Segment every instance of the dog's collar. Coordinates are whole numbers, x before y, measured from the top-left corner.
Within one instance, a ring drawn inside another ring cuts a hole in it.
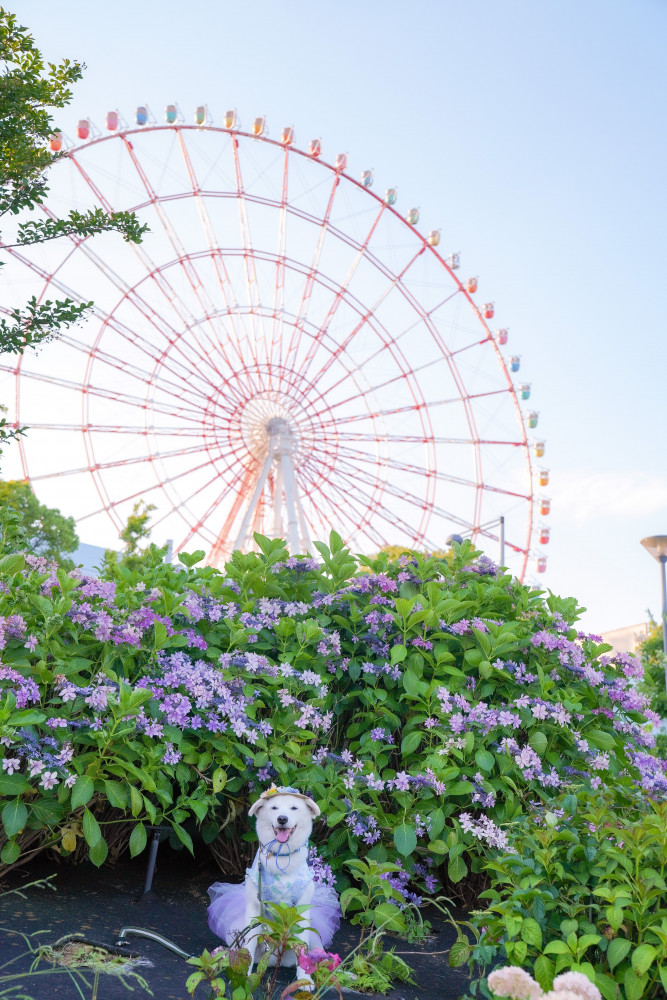
[[[275,839],[265,844],[260,844],[259,855],[264,856],[267,862],[269,858],[274,857],[277,869],[281,871],[286,871],[290,864],[292,856],[308,849],[308,843],[307,841],[298,848],[292,849],[288,842],[280,842]],[[273,849],[273,844],[279,844],[278,850]],[[281,859],[287,863],[283,866],[281,864]],[[284,846],[288,849],[284,852],[281,850]]]
[[[260,854],[261,854],[267,857],[276,856],[274,857],[285,856],[285,854],[296,854],[308,848],[308,842],[302,845],[298,848],[291,849],[287,842],[280,842],[275,839],[266,844],[260,844]],[[279,850],[273,850],[273,845],[277,843],[279,844]],[[281,850],[285,846],[289,848],[286,853]]]

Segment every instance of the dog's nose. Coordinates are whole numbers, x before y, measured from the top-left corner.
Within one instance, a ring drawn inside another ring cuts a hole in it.
[[[282,825],[286,825],[289,819],[285,816],[279,816],[277,819],[279,824]]]

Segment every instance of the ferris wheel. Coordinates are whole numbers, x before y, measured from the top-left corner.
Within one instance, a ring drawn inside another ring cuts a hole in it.
[[[334,527],[358,551],[371,553],[387,545],[430,550],[443,548],[449,535],[462,534],[496,559],[500,522],[505,524],[505,563],[522,578],[533,552],[537,476],[531,456],[543,454],[544,443],[528,439],[538,414],[522,409],[531,387],[513,382],[520,359],[502,357],[507,330],[490,331],[494,304],[477,302],[477,278],[461,276],[459,255],[441,256],[439,230],[420,233],[418,209],[399,210],[396,189],[374,190],[372,170],[351,177],[344,154],[327,163],[318,140],[299,150],[291,127],[271,138],[261,117],[245,132],[233,111],[217,127],[200,107],[191,126],[171,104],[161,125],[141,106],[132,127],[110,111],[103,135],[86,118],[78,123],[76,143],[57,134],[51,142],[66,153],[50,170],[48,211],[56,216],[72,209],[132,210],[151,228],[141,245],[128,245],[114,233],[13,249],[5,271],[12,298],[95,300],[89,319],[35,353],[0,358],[0,371],[11,421],[31,430],[6,457],[4,475],[30,479],[40,500],[75,516],[82,539],[113,548],[135,502],[154,504],[153,540],[173,539],[175,551],[202,547],[211,565],[223,563],[234,548],[250,548],[254,531],[287,538],[291,552],[307,552]]]

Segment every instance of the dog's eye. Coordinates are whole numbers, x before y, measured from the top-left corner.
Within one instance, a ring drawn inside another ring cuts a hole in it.
[[[275,805],[270,808],[273,810],[277,810],[277,805],[276,807]]]
[[[296,811],[298,807],[294,806],[290,807],[292,811]]]

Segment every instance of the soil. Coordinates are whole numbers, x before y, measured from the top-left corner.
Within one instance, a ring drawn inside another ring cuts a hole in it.
[[[164,842],[159,849],[152,892],[143,895],[146,856],[97,869],[88,862],[73,866],[39,858],[23,869],[14,870],[2,890],[54,875],[55,893],[46,888],[25,888],[25,899],[13,894],[0,897],[0,967],[0,990],[5,986],[1,975],[17,974],[23,995],[34,1000],[72,1000],[80,996],[65,965],[39,964],[40,975],[31,974],[30,967],[35,957],[27,949],[59,943],[61,955],[70,956],[87,952],[94,957],[95,948],[109,946],[108,959],[95,955],[102,968],[107,962],[118,971],[118,941],[121,928],[131,926],[155,931],[189,954],[197,955],[220,944],[207,928],[207,887],[221,876],[209,860],[203,866],[184,852],[175,852]],[[398,983],[386,1000],[422,1000],[436,996],[440,1000],[455,1000],[466,991],[468,981],[465,969],[449,969],[446,954],[455,937],[452,928],[434,915],[428,914],[435,933],[424,944],[388,941],[412,968],[415,985]],[[128,946],[119,950],[142,960],[135,968],[158,1000],[189,1000],[184,981],[193,970],[184,960],[155,941],[128,934]],[[101,974],[97,1000],[121,1000],[129,994],[117,974]],[[358,931],[344,920],[331,948],[343,957],[358,943]],[[76,976],[83,996],[88,1000],[92,993],[93,974],[79,963]],[[136,998],[149,995],[136,980],[130,980]],[[195,1000],[207,1000],[208,992],[203,983],[195,992]],[[284,985],[293,980],[288,970],[280,970],[280,982]],[[68,945],[60,939],[79,934],[83,940]],[[81,981],[81,974],[88,980],[88,988]]]

